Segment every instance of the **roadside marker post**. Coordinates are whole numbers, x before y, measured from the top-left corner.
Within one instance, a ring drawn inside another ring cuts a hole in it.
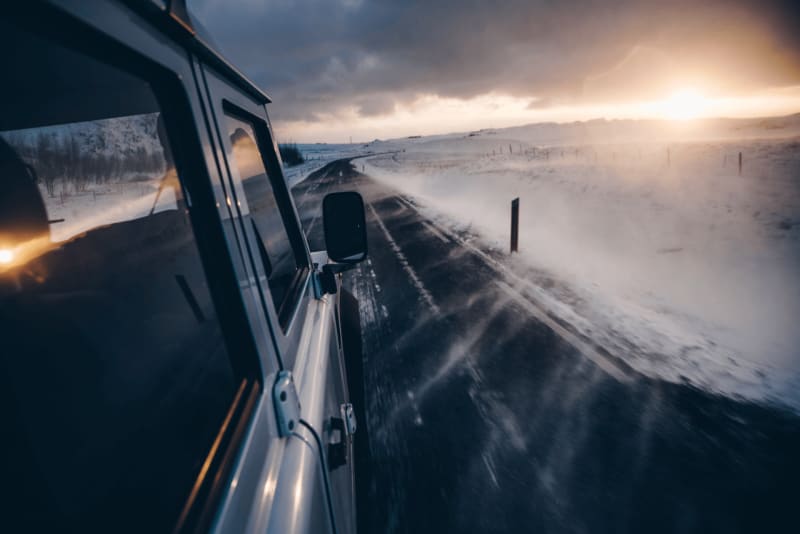
[[[510,249],[510,253],[518,252],[518,237],[519,233],[518,229],[519,225],[519,198],[515,198],[511,204],[511,230]]]

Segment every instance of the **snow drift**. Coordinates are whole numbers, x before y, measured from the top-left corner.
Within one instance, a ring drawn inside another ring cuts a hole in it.
[[[661,124],[653,122],[622,121],[583,126],[540,125],[408,141],[402,151],[366,159],[366,173],[417,198],[435,220],[455,230],[477,232],[487,246],[507,251],[511,199],[521,198],[520,255],[507,262],[542,288],[540,305],[642,373],[756,401],[777,403],[800,411],[800,333],[796,325],[800,312],[800,147],[797,115],[788,118],[744,121],[707,121],[702,124]],[[739,175],[738,161],[741,152],[743,167]]]

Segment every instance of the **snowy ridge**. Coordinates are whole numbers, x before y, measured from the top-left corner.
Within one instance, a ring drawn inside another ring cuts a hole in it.
[[[82,155],[112,157],[130,157],[141,154],[162,156],[163,149],[157,134],[157,125],[158,113],[147,114],[37,128],[7,132],[0,132],[0,135],[16,148],[23,151],[35,150],[41,138],[46,138],[53,148],[66,146],[71,140],[75,141],[79,150]]]

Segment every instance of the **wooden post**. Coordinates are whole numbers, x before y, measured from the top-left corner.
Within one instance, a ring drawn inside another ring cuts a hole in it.
[[[511,253],[518,252],[519,222],[519,198],[515,198],[511,204],[511,227],[510,250]]]
[[[739,152],[738,157],[738,173],[740,177],[742,173],[742,152]]]

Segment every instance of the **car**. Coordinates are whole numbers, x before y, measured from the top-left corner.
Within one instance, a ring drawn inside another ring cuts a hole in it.
[[[331,193],[321,204],[327,251],[310,251],[282,167],[266,106],[271,99],[220,55],[181,1],[54,1],[5,5],[0,20],[3,77],[0,87],[0,361],[4,453],[2,512],[6,532],[195,532],[350,533],[356,531],[354,435],[364,411],[358,302],[340,286],[343,273],[367,257],[367,239],[363,200],[356,192]]]

